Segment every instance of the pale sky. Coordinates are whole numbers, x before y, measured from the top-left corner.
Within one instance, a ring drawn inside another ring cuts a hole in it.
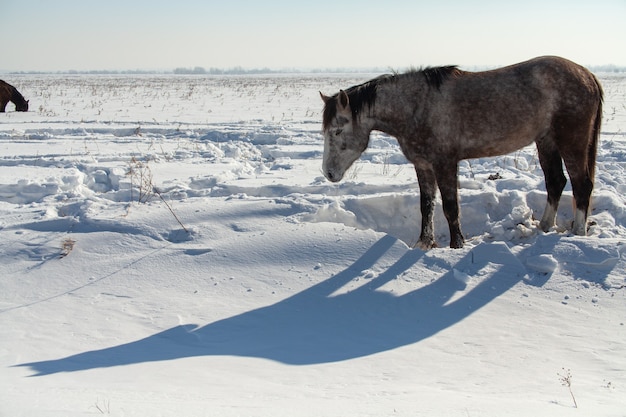
[[[469,0],[362,0],[358,1],[322,0],[219,0],[0,0],[0,71],[127,70],[171,70],[177,67],[258,68],[398,68],[455,64],[467,67],[505,65],[542,55],[560,55],[584,65],[626,65],[626,0],[519,0],[515,1]]]

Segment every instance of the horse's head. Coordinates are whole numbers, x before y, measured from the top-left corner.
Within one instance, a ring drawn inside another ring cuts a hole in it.
[[[27,112],[28,110],[28,106],[29,102],[30,101],[26,100],[21,103],[17,104],[16,105],[16,111],[23,112]]]
[[[330,97],[320,94],[325,104],[323,126],[324,143],[323,172],[326,178],[334,183],[341,180],[345,173],[367,148],[370,131],[360,124],[351,108],[349,96],[345,91],[341,90],[337,95]]]

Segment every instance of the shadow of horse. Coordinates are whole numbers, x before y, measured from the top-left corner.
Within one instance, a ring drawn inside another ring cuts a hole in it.
[[[326,280],[275,304],[253,310],[203,326],[181,325],[130,343],[82,353],[60,359],[16,365],[31,368],[37,376],[141,363],[211,355],[222,355],[263,358],[293,365],[304,365],[337,362],[379,353],[422,341],[461,321],[507,291],[526,276],[526,270],[503,243],[480,244],[467,253],[449,272],[427,285],[401,296],[394,295],[379,288],[415,265],[426,253],[420,250],[408,250],[389,268],[357,289],[338,295],[332,294],[376,264],[397,240],[387,235],[379,240],[350,267]],[[465,289],[465,284],[455,276],[454,268],[472,275],[489,263],[496,271],[467,292],[454,297],[457,292]]]

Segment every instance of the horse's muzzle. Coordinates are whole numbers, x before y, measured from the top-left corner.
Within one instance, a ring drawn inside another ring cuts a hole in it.
[[[325,171],[324,174],[327,179],[332,182],[338,182],[342,179],[342,175],[338,175],[333,173],[332,171],[328,170],[329,171]]]

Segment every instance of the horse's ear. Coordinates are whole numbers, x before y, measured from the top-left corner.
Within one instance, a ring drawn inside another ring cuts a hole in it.
[[[331,98],[325,95],[320,91],[319,93],[321,97],[325,104],[326,103],[331,99]]]
[[[348,111],[349,109],[349,98],[347,94],[344,90],[340,90],[339,94],[338,95],[338,109],[341,111]]]

